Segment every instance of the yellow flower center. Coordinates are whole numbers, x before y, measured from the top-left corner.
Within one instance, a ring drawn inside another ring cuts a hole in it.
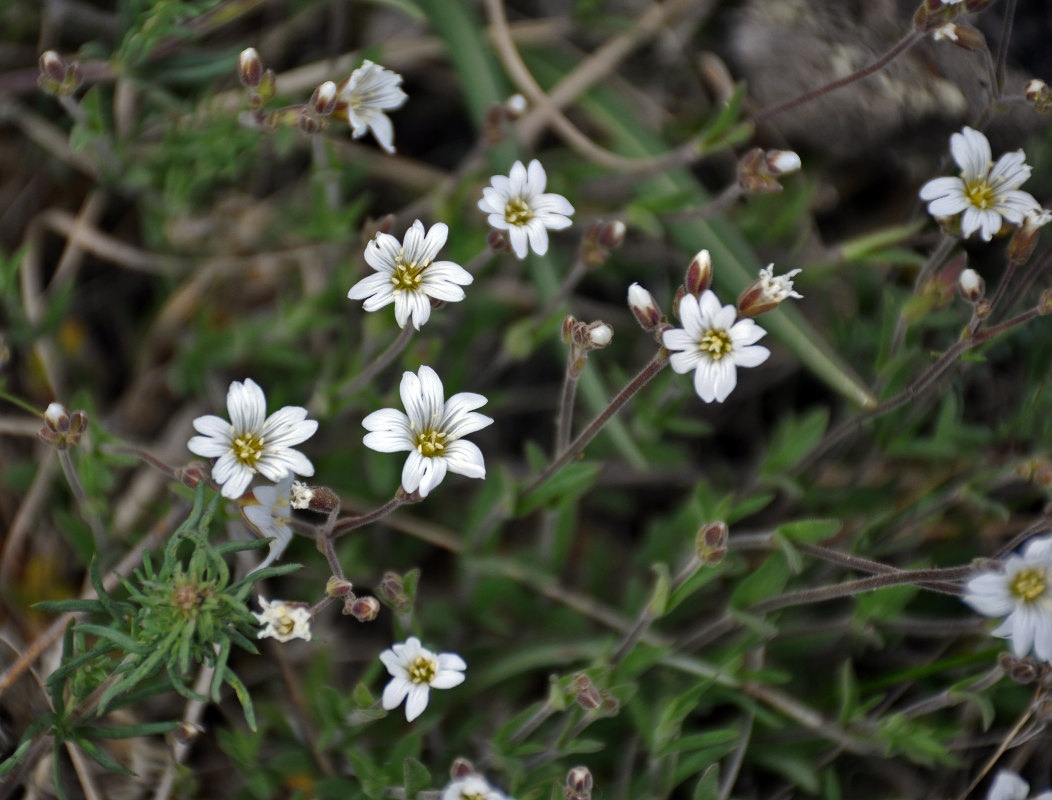
[[[433,430],[426,430],[417,434],[416,439],[416,448],[419,453],[426,457],[434,457],[441,456],[445,449],[447,437],[444,432]]]
[[[475,793],[469,794],[465,791],[461,791],[460,797],[464,800],[485,800],[485,795],[482,793]]]
[[[509,200],[506,204],[505,211],[506,221],[511,225],[521,226],[529,222],[533,217],[533,213],[528,203],[520,197]]]
[[[294,629],[295,624],[292,618],[286,614],[281,617],[281,618],[275,627],[279,634],[279,635],[284,636],[291,634]]]
[[[437,665],[435,661],[422,656],[418,656],[409,668],[408,673],[410,679],[413,683],[422,684],[430,684],[436,676],[437,670]]]
[[[235,456],[240,462],[254,470],[256,462],[262,457],[264,446],[264,441],[262,436],[254,433],[245,433],[233,439],[232,449]]]
[[[1030,568],[1019,571],[1011,583],[1011,590],[1014,595],[1024,601],[1031,602],[1045,594],[1047,588],[1045,572],[1039,569]]]
[[[967,185],[965,193],[970,203],[974,206],[980,209],[986,209],[993,205],[995,198],[995,194],[994,187],[989,184],[984,179]]]
[[[405,291],[417,291],[422,283],[422,275],[426,264],[421,265],[416,262],[406,262],[400,253],[391,277],[391,281],[394,292]]]
[[[699,348],[702,352],[707,353],[712,360],[718,361],[731,352],[733,348],[733,344],[729,333],[724,329],[710,329],[704,333],[699,342]]]

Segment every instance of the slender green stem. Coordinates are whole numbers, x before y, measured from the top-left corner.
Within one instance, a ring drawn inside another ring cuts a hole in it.
[[[1017,0],[1007,0],[1005,8],[1005,16],[1001,39],[998,47],[994,89],[999,96],[1003,89],[1004,83],[1007,54],[1009,48],[1016,10]]]
[[[65,476],[84,519],[89,525],[95,539],[96,547],[101,547],[104,533],[101,522],[91,505],[74,466],[68,449],[58,449],[58,458]]]
[[[420,497],[415,493],[407,494],[400,488],[393,498],[378,508],[361,516],[345,518],[334,522],[329,529],[327,534],[318,538],[334,539],[356,529],[372,523],[384,517],[402,505],[417,502]]]
[[[593,420],[567,447],[564,452],[559,455],[537,476],[523,489],[523,496],[531,493],[580,453],[626,403],[668,363],[669,356],[667,351],[662,347],[652,359]]]
[[[547,702],[540,706],[536,712],[532,715],[509,737],[508,742],[514,744],[523,741],[545,722],[549,718],[556,712],[556,709]]]
[[[579,378],[587,358],[587,352],[578,350],[572,343],[568,349],[567,364],[555,428],[555,438],[553,454],[557,456],[569,445],[575,397]]]
[[[352,380],[341,389],[339,394],[341,398],[349,397],[358,391],[381,372],[404,351],[416,329],[408,320],[406,325],[400,332],[397,338]]]
[[[757,123],[804,104],[819,97],[855,82],[881,69],[916,43],[924,36],[923,32],[916,30],[912,30],[884,54],[869,65],[858,70],[849,75],[806,93],[763,110],[752,116],[751,121]]]

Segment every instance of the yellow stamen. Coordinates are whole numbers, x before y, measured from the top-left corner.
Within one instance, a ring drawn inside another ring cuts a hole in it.
[[[520,197],[509,200],[506,204],[505,211],[506,221],[511,225],[521,226],[529,222],[533,217],[533,213],[528,203]]]
[[[264,442],[263,437],[253,433],[246,433],[234,438],[232,445],[232,449],[235,456],[239,461],[253,470],[257,461],[262,457],[264,448]]]
[[[1043,570],[1032,568],[1020,570],[1011,583],[1011,591],[1017,597],[1027,602],[1031,602],[1042,596],[1046,591],[1046,577]]]
[[[433,430],[426,430],[416,434],[416,448],[419,453],[426,457],[434,457],[441,456],[445,449],[447,436],[444,432]]]
[[[391,279],[394,292],[405,291],[417,291],[422,283],[422,273],[427,265],[416,262],[408,262],[404,260],[404,250],[398,257]]]
[[[699,343],[699,348],[702,352],[707,353],[712,360],[719,361],[733,350],[733,342],[728,332],[724,329],[714,329],[707,330],[703,335]]]
[[[437,665],[435,661],[422,656],[418,656],[409,668],[408,673],[410,679],[413,683],[422,684],[430,684],[434,679],[437,673]]]
[[[971,204],[980,209],[986,209],[994,204],[995,196],[994,188],[984,180],[967,185],[965,194]]]

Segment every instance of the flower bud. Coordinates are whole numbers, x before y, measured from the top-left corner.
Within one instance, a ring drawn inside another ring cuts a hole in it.
[[[632,283],[629,288],[627,300],[629,308],[643,329],[647,331],[654,331],[660,323],[663,315],[656,301],[650,292],[637,283]]]
[[[380,610],[380,604],[376,597],[368,596],[364,596],[345,603],[344,613],[353,616],[360,622],[369,622],[375,620],[379,614]]]
[[[1052,90],[1043,80],[1034,78],[1030,80],[1026,85],[1025,94],[1027,100],[1039,113],[1047,113],[1052,107]]]
[[[958,278],[958,288],[962,298],[971,303],[975,303],[982,299],[985,294],[985,283],[982,277],[973,269],[967,268],[962,271]]]
[[[250,47],[245,49],[239,54],[238,65],[238,76],[244,87],[251,89],[257,89],[261,84],[264,70],[262,62],[255,48]]]
[[[594,711],[601,707],[603,700],[602,696],[597,688],[589,681],[588,685],[577,691],[574,698],[578,705],[587,711]]]
[[[42,416],[45,424],[38,432],[39,438],[46,443],[60,450],[66,450],[78,444],[88,426],[88,418],[85,412],[81,410],[76,411],[71,415],[62,404],[54,402],[49,404]]]
[[[388,571],[383,576],[377,592],[383,600],[397,610],[407,609],[411,600],[408,595],[404,590],[404,585],[401,577],[396,573]]]
[[[310,104],[316,114],[323,117],[330,115],[336,106],[338,97],[336,84],[330,80],[323,83],[315,90],[311,97]]]
[[[561,329],[561,335],[565,344],[570,345],[574,343],[575,337],[575,330],[578,324],[576,318],[571,315],[567,315],[563,321]]]
[[[39,57],[39,67],[40,71],[39,82],[42,88],[51,92],[57,92],[59,87],[65,79],[67,66],[64,60],[55,50],[47,50]]]
[[[713,268],[710,253],[706,248],[696,254],[687,268],[684,285],[686,291],[698,298],[708,289],[711,284],[713,276]]]
[[[611,326],[601,321],[595,321],[587,326],[586,330],[591,349],[599,349],[607,346],[611,343],[613,335],[613,330]]]
[[[353,586],[351,582],[336,576],[331,576],[327,582],[325,590],[326,595],[336,598],[344,597],[351,593]]]
[[[507,234],[503,231],[494,229],[490,229],[486,236],[486,244],[493,253],[499,253],[508,250],[509,242]]]
[[[976,51],[985,47],[985,39],[980,31],[974,27],[965,23],[953,22],[947,22],[932,29],[932,39],[936,41],[947,40],[966,51]]]
[[[1023,221],[1014,232],[1006,248],[1006,257],[1017,264],[1022,264],[1029,260],[1035,248],[1041,227],[1052,221],[1052,213],[1044,209],[1039,210],[1028,212]]]
[[[624,240],[627,230],[625,224],[619,219],[603,224],[598,233],[597,238],[598,244],[608,250],[612,250],[621,246]]]
[[[782,191],[782,186],[771,173],[767,165],[766,154],[762,148],[753,148],[744,155],[739,162],[738,169],[738,184],[747,193],[759,194],[768,193],[776,193]]]
[[[331,489],[321,486],[314,486],[307,489],[310,493],[309,501],[306,507],[310,511],[322,514],[328,514],[341,506],[341,502],[339,498]]]
[[[196,460],[176,469],[176,478],[185,486],[191,489],[195,489],[201,481],[207,481],[210,474],[210,469],[204,462]]]
[[[504,104],[504,109],[509,120],[514,121],[520,118],[527,112],[529,105],[525,97],[521,94],[516,93],[507,98]]]
[[[456,781],[476,774],[474,766],[468,759],[461,757],[457,757],[451,766],[450,771],[451,780]]]
[[[199,724],[188,721],[181,721],[172,731],[173,738],[179,745],[187,745],[196,739],[205,729]]]
[[[699,560],[707,566],[714,566],[720,563],[726,554],[729,529],[724,521],[716,521],[702,526],[698,531],[695,538],[695,552]]]
[[[65,434],[69,432],[71,428],[71,420],[67,410],[64,406],[55,402],[51,402],[45,411],[43,417],[46,424],[54,431],[61,434]]]
[[[322,128],[321,122],[308,107],[303,107],[297,118],[297,127],[304,133],[308,135],[313,135],[318,133]]]
[[[787,298],[803,299],[801,295],[794,290],[792,278],[802,270],[794,269],[781,276],[773,276],[773,264],[769,264],[766,268],[761,269],[758,278],[744,290],[739,297],[737,303],[739,314],[744,317],[753,317],[774,309]]]
[[[576,766],[570,770],[567,776],[564,789],[564,796],[569,800],[589,800],[593,787],[593,777],[589,769],[584,766]]]
[[[793,151],[781,150],[771,150],[766,152],[765,157],[766,166],[771,175],[775,176],[793,173],[801,169],[801,161],[799,155]]]

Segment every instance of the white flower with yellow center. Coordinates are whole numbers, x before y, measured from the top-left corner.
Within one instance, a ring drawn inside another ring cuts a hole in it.
[[[400,396],[407,413],[392,409],[382,409],[367,416],[362,423],[369,432],[362,438],[365,446],[380,452],[410,451],[401,475],[402,486],[406,492],[418,491],[421,497],[426,497],[442,480],[448,471],[474,478],[485,478],[485,467],[483,455],[477,446],[462,438],[491,424],[493,419],[473,411],[488,402],[484,396],[473,393],[458,393],[445,401],[442,383],[435,371],[427,366],[421,366],[416,374],[405,371],[400,386]]]
[[[985,570],[970,579],[965,586],[963,601],[981,614],[990,617],[1005,617],[1002,623],[992,631],[992,635],[1010,640],[1013,653],[1022,658],[1032,651],[1041,660],[1052,661],[1052,536],[1031,539],[1019,554],[1010,555],[1003,562],[1000,569]]]
[[[483,776],[473,774],[453,781],[443,789],[440,800],[505,800],[506,796],[502,792],[491,786]]]
[[[385,710],[392,710],[405,700],[405,714],[408,722],[420,716],[427,706],[430,688],[445,689],[453,688],[464,681],[466,664],[460,656],[454,653],[436,654],[422,647],[420,640],[416,637],[409,637],[405,643],[394,645],[380,654],[379,658],[392,676],[382,695],[382,705]]]
[[[400,108],[408,98],[401,88],[402,76],[366,59],[362,65],[337,86],[338,102],[332,116],[345,120],[351,125],[353,138],[360,138],[369,130],[383,149],[389,153],[394,153],[393,138],[393,125],[384,112]]]
[[[289,471],[307,477],[314,474],[313,465],[303,454],[291,447],[311,437],[317,429],[318,422],[306,419],[307,409],[300,407],[286,406],[267,417],[265,396],[261,388],[251,378],[242,383],[234,380],[228,389],[227,404],[230,423],[214,414],[197,417],[192,424],[200,434],[189,439],[188,449],[199,456],[218,459],[213,466],[212,477],[221,486],[223,497],[235,499],[242,495],[257,472],[273,482],[281,481]]]
[[[267,558],[252,571],[256,571],[267,567],[283,554],[292,538],[292,532],[289,526],[291,515],[291,502],[293,478],[292,473],[288,473],[276,486],[259,486],[252,491],[257,503],[242,507],[242,514],[262,538],[272,538]]]
[[[573,224],[569,217],[575,212],[573,206],[561,195],[545,192],[547,176],[539,160],[533,159],[527,169],[520,161],[516,161],[507,177],[499,175],[491,177],[491,186],[483,189],[483,199],[478,202],[479,209],[488,214],[488,223],[495,229],[508,231],[511,248],[519,259],[524,259],[531,248],[538,256],[547,253],[549,239],[547,231],[564,229]]]
[[[355,284],[348,293],[348,299],[364,300],[363,308],[370,313],[394,302],[396,321],[403,329],[410,316],[417,331],[430,318],[431,298],[447,302],[456,302],[464,299],[465,294],[461,286],[470,284],[474,279],[462,266],[450,261],[433,261],[448,237],[448,227],[443,223],[436,223],[425,233],[423,224],[417,219],[406,234],[401,244],[395,236],[380,232],[365,248],[365,260],[376,272]]]
[[[310,624],[311,620],[310,609],[305,604],[289,603],[279,600],[268,601],[260,595],[258,599],[262,612],[252,612],[262,626],[256,638],[265,638],[270,637],[284,643],[294,638],[301,638],[307,641],[311,640]]]
[[[1021,150],[1003,154],[994,165],[992,161],[990,145],[984,134],[966,126],[961,132],[950,136],[951,153],[961,172],[960,177],[940,177],[927,182],[919,192],[920,199],[928,201],[928,212],[935,217],[948,217],[961,214],[960,224],[962,236],[966,238],[978,230],[983,240],[988,241],[1001,229],[1002,219],[1014,224],[1022,222],[1029,212],[1034,212],[1040,208],[1033,196],[1017,188],[1031,175],[1031,167],[1025,163],[1025,153]]]
[[[670,364],[675,372],[683,374],[694,370],[694,389],[704,402],[723,402],[736,387],[736,367],[755,367],[767,360],[770,354],[768,348],[754,344],[767,332],[751,319],[736,320],[737,312],[734,305],[722,306],[714,293],[707,289],[699,299],[688,293],[680,300],[679,316],[684,328],[667,330],[662,335],[662,344],[671,351]]]

